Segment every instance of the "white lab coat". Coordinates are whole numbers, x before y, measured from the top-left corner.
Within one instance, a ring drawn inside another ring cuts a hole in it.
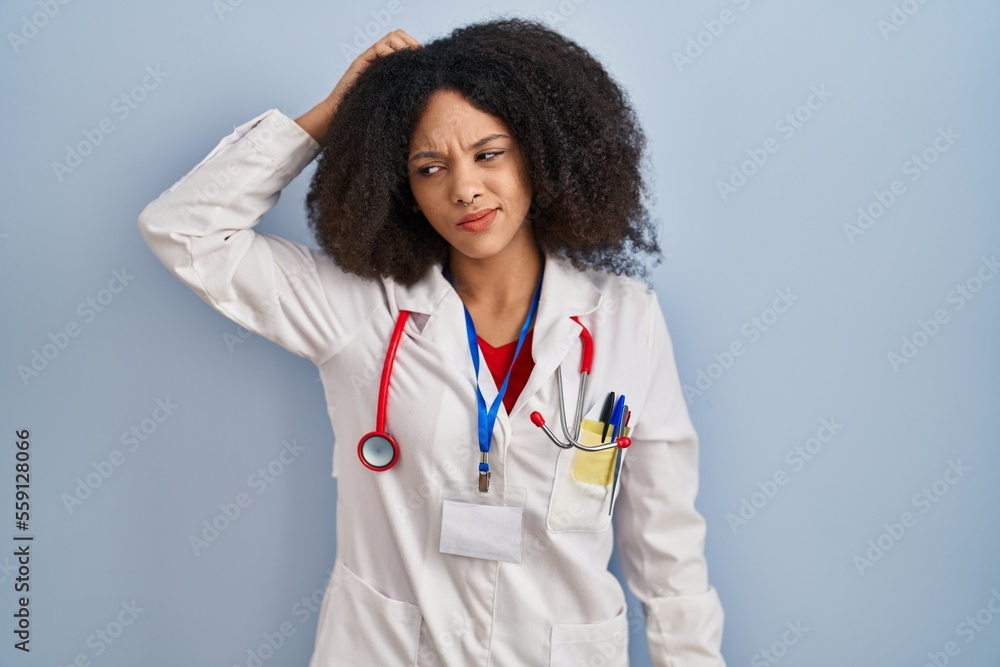
[[[656,295],[638,281],[602,272],[582,272],[548,254],[531,350],[535,366],[510,415],[500,408],[490,452],[491,488],[522,487],[526,490],[521,564],[440,553],[441,483],[476,483],[479,457],[474,373],[468,349],[462,302],[437,265],[411,288],[389,279],[367,280],[344,272],[323,252],[252,229],[288,185],[316,155],[320,147],[299,125],[274,108],[238,127],[195,167],[142,211],[138,225],[150,248],[165,266],[212,306],[241,325],[316,363],[336,437],[332,474],[338,479],[337,558],[319,618],[311,667],[425,665],[516,667],[551,665],[627,666],[629,630],[642,628],[642,615],[627,615],[623,589],[607,567],[616,538],[627,583],[644,605],[646,638],[657,667],[719,667],[723,612],[716,590],[709,585],[703,550],[706,525],[694,506],[698,482],[698,441],[683,399],[667,328]],[[580,342],[576,314],[595,340],[586,411],[611,391],[627,395],[633,444],[625,457],[612,527],[607,508],[609,486],[579,481],[571,469],[578,451],[558,449],[528,417],[536,409],[560,435],[555,370],[562,363],[570,419],[579,384]],[[375,473],[364,468],[356,456],[359,438],[374,429],[379,381],[388,342],[400,309],[411,310],[391,378],[386,430],[400,442],[400,461],[390,471]],[[488,406],[499,391],[483,360],[478,379]]]

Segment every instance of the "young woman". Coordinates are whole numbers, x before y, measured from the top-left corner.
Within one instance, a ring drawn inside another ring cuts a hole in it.
[[[706,525],[696,509],[698,443],[680,388],[671,342],[656,295],[645,282],[644,255],[660,260],[656,231],[642,200],[648,193],[640,168],[645,139],[625,95],[599,63],[578,45],[537,23],[510,18],[467,26],[424,46],[397,29],[358,57],[327,99],[294,121],[273,108],[242,125],[141,213],[138,226],[156,256],[203,299],[237,323],[314,362],[320,370],[335,435],[333,474],[338,480],[337,559],[320,615],[311,665],[628,665],[629,626],[623,589],[607,567],[616,539],[628,585],[644,605],[649,650],[656,666],[720,666],[723,610],[708,580],[703,548]],[[252,230],[284,187],[319,155],[306,204],[320,250]]]

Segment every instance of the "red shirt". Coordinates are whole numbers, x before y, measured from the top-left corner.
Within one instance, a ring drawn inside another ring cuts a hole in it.
[[[507,389],[503,399],[504,407],[509,415],[519,395],[523,389],[530,375],[534,363],[531,353],[532,329],[527,333],[519,355],[513,367]],[[494,348],[481,338],[477,336],[484,359],[499,389],[502,384],[505,376],[510,366],[517,344],[516,340],[510,343]]]

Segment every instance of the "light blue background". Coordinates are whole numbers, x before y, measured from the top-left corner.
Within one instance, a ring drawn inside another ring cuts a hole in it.
[[[499,11],[541,18],[592,50],[629,91],[648,133],[662,239],[669,258],[654,274],[685,385],[694,386],[701,370],[716,378],[688,403],[702,445],[700,507],[709,524],[707,557],[727,614],[723,650],[730,665],[920,665],[955,641],[948,665],[1000,665],[1000,617],[971,634],[958,627],[1000,591],[999,457],[1000,280],[990,280],[959,310],[948,294],[999,253],[998,5],[986,0],[944,1],[734,2],[664,3],[599,0],[469,3],[400,1],[401,10],[377,36],[399,26],[422,42]],[[13,545],[1,550],[3,665],[64,665],[82,653],[96,665],[238,665],[286,620],[296,631],[265,665],[305,665],[312,648],[317,616],[294,606],[304,597],[321,594],[335,557],[335,481],[329,476],[333,435],[313,365],[258,337],[239,339],[239,330],[173,279],[146,248],[135,224],[140,209],[194,165],[234,126],[273,106],[295,118],[328,94],[350,62],[342,50],[387,2],[243,2],[227,13],[200,2],[71,2],[30,32],[39,2],[4,2],[4,205],[0,237],[4,313],[2,395],[4,438],[0,503],[12,518],[13,430],[30,428],[32,461],[31,657],[12,649]],[[302,206],[312,165],[286,191],[258,229],[312,244]],[[187,541],[242,491],[252,504],[197,557]],[[853,244],[844,229],[897,178],[907,189]],[[778,149],[724,202],[716,184],[771,137]],[[23,381],[16,369],[72,321],[81,329],[38,375]],[[68,510],[63,498],[117,448],[125,460],[83,503]],[[114,128],[73,171],[58,177],[51,166],[107,117]],[[908,362],[894,369],[887,357],[941,308],[949,318]],[[179,406],[133,452],[122,446],[121,434],[151,418],[158,398]],[[800,470],[785,454],[815,435],[825,417],[843,426]],[[959,136],[914,183],[903,165],[932,145],[940,127]],[[99,656],[92,636],[132,601],[143,611]],[[292,441],[305,450],[260,492],[248,479]],[[771,306],[777,290],[788,290],[798,299],[753,341],[742,327]],[[969,468],[934,505],[914,504],[914,496],[941,479],[952,460]],[[141,84],[149,66],[165,76],[124,119],[113,100]],[[135,277],[92,319],[78,304],[100,296],[117,270]],[[649,665],[641,616],[635,611],[630,647],[634,665]],[[807,119],[790,138],[774,124],[796,110]],[[889,550],[868,568],[856,563],[880,537]],[[898,539],[881,535],[908,510],[916,520]],[[724,368],[710,366],[736,340],[745,351]],[[744,525],[732,523],[744,499],[760,506]],[[879,27],[905,5],[912,12],[890,33]],[[803,111],[813,86],[832,96]],[[786,622],[808,629],[792,646]],[[15,534],[12,519],[4,521],[4,541]],[[31,37],[12,45],[12,32]]]

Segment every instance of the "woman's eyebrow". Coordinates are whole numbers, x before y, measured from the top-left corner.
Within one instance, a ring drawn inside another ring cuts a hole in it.
[[[470,150],[478,148],[498,138],[511,138],[505,134],[495,133],[482,138],[474,143],[469,148]],[[443,156],[441,154],[433,151],[420,151],[411,156],[409,161],[413,161],[422,158],[438,158]]]

